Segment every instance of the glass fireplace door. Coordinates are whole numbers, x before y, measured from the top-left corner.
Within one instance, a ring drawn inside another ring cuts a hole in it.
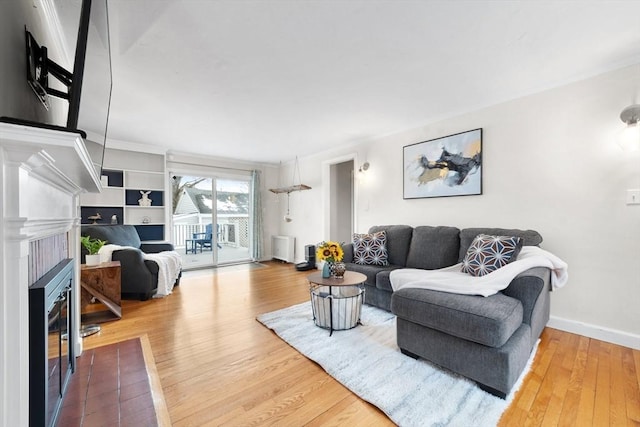
[[[30,425],[54,426],[61,407],[64,394],[74,368],[73,339],[71,332],[73,307],[72,298],[72,288],[74,269],[74,263],[71,258],[61,262],[47,273],[29,288],[29,344],[30,348],[29,365]]]

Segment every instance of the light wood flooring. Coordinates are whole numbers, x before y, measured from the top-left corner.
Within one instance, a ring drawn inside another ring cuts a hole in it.
[[[264,268],[237,267],[187,273],[170,297],[145,301],[123,301],[123,319],[103,324],[102,333],[84,339],[85,349],[148,334],[171,422],[175,426],[229,425],[324,426],[384,426],[393,424],[381,411],[357,397],[327,374],[317,365],[304,357],[255,320],[256,315],[306,301],[309,296],[305,273],[297,271],[290,265],[270,261]],[[499,423],[503,426],[540,425],[548,426],[565,425],[585,426],[640,425],[640,351],[548,328],[544,332],[534,364],[521,389]]]

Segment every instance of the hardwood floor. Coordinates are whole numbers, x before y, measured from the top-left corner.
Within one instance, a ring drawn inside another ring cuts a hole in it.
[[[306,301],[309,297],[306,273],[296,272],[292,266],[271,261],[264,268],[250,269],[246,267],[186,272],[179,287],[168,298],[145,301],[123,301],[123,319],[103,324],[102,333],[84,339],[85,349],[148,334],[172,424],[176,426],[233,425],[324,426],[328,425],[371,426],[394,425],[381,411],[358,398],[328,375],[317,365],[304,357],[255,320],[256,315]],[[635,350],[548,328],[544,331],[536,360],[521,389],[499,423],[504,426],[537,425],[551,426],[562,425],[593,426],[616,425],[640,425],[640,351]]]

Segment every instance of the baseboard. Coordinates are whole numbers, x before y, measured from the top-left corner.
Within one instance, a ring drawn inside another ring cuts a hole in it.
[[[572,320],[551,316],[547,326],[557,329],[577,334],[623,346],[635,349],[640,351],[640,335],[633,334],[621,331],[590,324]]]

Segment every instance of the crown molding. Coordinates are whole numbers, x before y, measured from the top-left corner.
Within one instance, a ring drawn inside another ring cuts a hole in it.
[[[161,146],[149,144],[133,142],[124,141],[107,137],[106,144],[106,149],[114,149],[119,150],[141,152],[153,154],[165,155],[167,152],[167,148]],[[92,141],[94,140],[90,137],[96,134],[88,134],[88,139]]]

